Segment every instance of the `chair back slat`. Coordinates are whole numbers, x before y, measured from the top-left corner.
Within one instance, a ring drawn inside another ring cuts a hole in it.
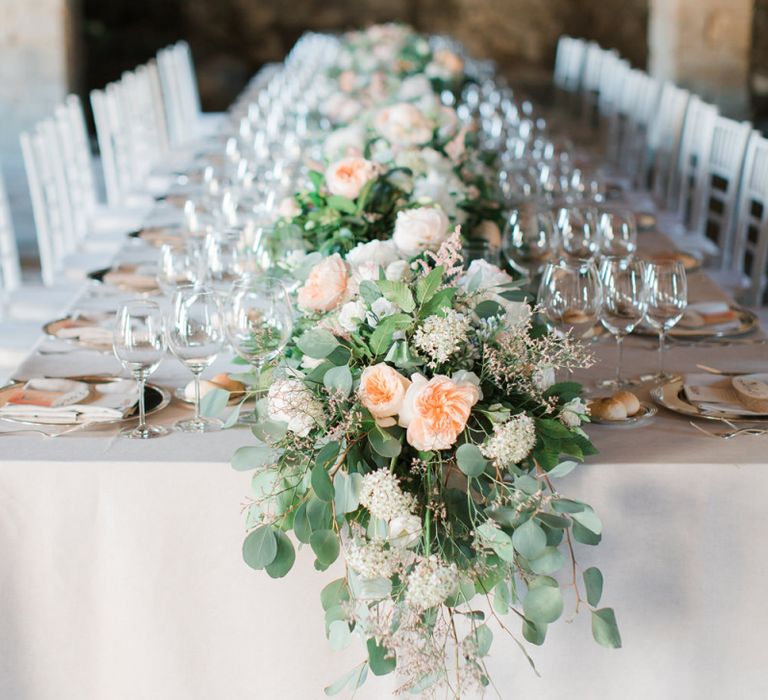
[[[6,189],[2,174],[0,171],[0,270],[2,274],[0,278],[0,285],[4,293],[7,294],[18,288],[21,282],[21,272],[18,252]]]
[[[678,157],[686,111],[690,97],[690,92],[669,82],[665,82],[662,87],[658,109],[652,119],[648,135],[649,167],[649,187],[658,203],[664,205],[669,204],[666,200],[670,178]]]

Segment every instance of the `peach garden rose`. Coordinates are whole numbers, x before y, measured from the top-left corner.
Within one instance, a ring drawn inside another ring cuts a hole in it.
[[[332,163],[327,169],[325,175],[327,188],[331,194],[345,197],[349,199],[355,199],[366,184],[376,176],[378,169],[375,163],[360,157],[351,156]]]
[[[340,305],[346,298],[348,293],[349,273],[348,265],[338,253],[324,259],[312,268],[306,282],[298,291],[298,306],[302,309],[307,311],[324,312],[331,311]]]
[[[399,424],[407,429],[406,440],[415,449],[423,451],[441,450],[451,448],[465,427],[472,408],[480,397],[480,391],[471,372],[466,372],[454,379],[438,374],[428,381],[423,375],[414,374],[399,416]]]
[[[409,380],[384,362],[367,367],[361,374],[359,393],[363,406],[368,409],[374,418],[379,419],[392,418],[400,413],[406,393],[411,384]]]
[[[437,250],[442,242],[449,236],[449,221],[442,209],[435,207],[419,207],[398,212],[396,219],[394,232],[392,240],[399,251],[405,255],[414,256],[426,250]]]

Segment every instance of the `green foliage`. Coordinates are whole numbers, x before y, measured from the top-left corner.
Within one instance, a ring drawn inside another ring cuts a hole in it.
[[[385,647],[381,646],[373,639],[368,639],[367,643],[368,659],[371,671],[374,675],[381,676],[391,673],[396,668],[396,659],[393,653]]]
[[[485,459],[477,446],[470,443],[465,443],[458,448],[456,452],[456,459],[460,470],[469,477],[476,477],[483,473],[488,464],[487,460]]]
[[[603,582],[603,577],[601,571],[595,567],[590,567],[583,572],[583,577],[587,595],[587,601],[592,607],[596,607],[599,603],[602,596]]]
[[[266,565],[266,571],[269,576],[273,578],[283,578],[291,569],[295,561],[295,551],[292,543],[286,534],[281,531],[275,531],[275,535],[277,547],[276,554],[270,563]]]
[[[595,641],[603,646],[616,649],[621,648],[622,644],[618,627],[613,609],[609,608],[604,608],[592,612],[592,633]]]
[[[252,531],[246,538],[243,544],[243,557],[246,563],[253,568],[258,570],[263,569],[274,561],[276,557],[278,549],[277,540],[274,530],[269,526],[263,525]]]
[[[338,537],[331,529],[313,531],[310,540],[310,545],[318,561],[322,567],[326,568],[332,564],[338,557],[340,551],[340,547]]]
[[[546,624],[551,623],[558,619],[562,613],[564,605],[562,595],[558,586],[542,585],[530,589],[523,600],[523,610],[526,618],[532,622],[537,624],[542,623]]]

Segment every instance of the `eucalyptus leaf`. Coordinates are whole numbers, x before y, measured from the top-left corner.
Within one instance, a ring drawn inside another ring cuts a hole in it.
[[[501,559],[510,563],[514,562],[514,550],[512,540],[506,533],[499,529],[494,527],[490,522],[487,521],[477,528],[477,532]]]
[[[370,668],[373,674],[379,676],[385,675],[392,672],[396,666],[396,659],[394,653],[385,647],[377,644],[375,639],[368,639],[367,643],[368,657]]]
[[[368,439],[373,449],[377,454],[390,459],[399,456],[402,446],[400,441],[385,430],[376,426],[368,433]]]
[[[333,501],[335,493],[334,487],[328,472],[323,464],[319,463],[311,469],[311,485],[317,497],[321,500],[327,502]]]
[[[505,313],[504,308],[498,303],[492,300],[484,300],[477,304],[475,311],[479,318],[484,319],[495,317],[502,317]]]
[[[335,500],[336,513],[346,514],[357,510],[359,503],[359,495],[361,490],[363,479],[362,475],[357,473],[348,474],[342,471],[338,471],[334,478]]]
[[[588,602],[590,606],[595,607],[599,604],[602,595],[603,585],[603,577],[601,571],[596,567],[591,567],[583,571],[583,577],[585,585]]]
[[[318,328],[314,328],[305,332],[297,339],[296,344],[299,349],[306,355],[314,359],[323,359],[329,355],[339,344],[337,338],[327,330]]]
[[[354,202],[349,198],[338,195],[331,195],[326,200],[329,206],[343,213],[353,215],[357,212],[357,208]]]
[[[571,516],[573,519],[585,528],[596,535],[600,535],[602,532],[602,523],[599,517],[591,508],[585,508],[583,511],[574,513]]]
[[[592,612],[592,631],[595,641],[603,646],[616,649],[621,648],[622,644],[614,612],[612,608],[604,608]]]
[[[221,413],[227,406],[230,396],[230,392],[223,389],[213,389],[200,398],[200,412],[203,417],[214,417]]]
[[[594,546],[600,543],[602,536],[594,533],[580,524],[580,523],[574,520],[571,528],[574,539],[579,543]]]
[[[349,628],[349,624],[344,620],[335,620],[330,623],[328,636],[330,648],[335,651],[339,651],[349,646],[352,640],[352,636]]]
[[[542,528],[533,520],[529,520],[516,528],[512,536],[512,544],[515,550],[528,560],[536,559],[543,553],[546,546],[546,534]]]
[[[506,615],[509,611],[511,600],[510,590],[508,582],[506,580],[502,580],[494,587],[493,591],[494,595],[493,600],[493,608],[496,613],[500,615]]]
[[[276,450],[267,446],[248,446],[238,448],[232,458],[231,464],[234,470],[245,471],[262,467],[274,463],[279,454]]]
[[[548,472],[548,476],[558,478],[563,477],[570,473],[578,465],[577,461],[564,461]]]
[[[246,563],[253,568],[258,570],[263,569],[275,559],[277,552],[277,541],[274,530],[270,527],[266,525],[262,525],[248,534],[243,544],[243,557]]]
[[[565,562],[565,558],[561,551],[556,547],[547,546],[537,558],[528,561],[529,568],[535,573],[540,574],[551,574],[555,573],[561,569]]]
[[[265,567],[268,575],[273,578],[282,578],[290,571],[293,566],[296,557],[294,547],[288,536],[283,531],[275,531],[275,535],[277,544],[277,551],[273,560]]]
[[[535,623],[528,620],[523,621],[522,629],[523,637],[530,643],[539,646],[543,644],[545,640],[547,629],[547,625],[544,623]]]
[[[326,585],[321,592],[321,603],[324,610],[327,610],[349,600],[349,594],[347,586],[347,582],[345,578],[339,578]]]
[[[459,469],[468,476],[472,477],[476,477],[483,473],[489,462],[483,456],[479,448],[475,444],[465,443],[460,446],[456,451],[456,458]]]
[[[483,657],[487,655],[492,644],[493,638],[492,630],[486,625],[484,624],[477,627],[474,631],[473,638],[477,646],[477,654],[479,657]]]
[[[338,537],[336,533],[330,529],[314,531],[310,538],[310,545],[318,560],[323,566],[327,566],[333,563],[338,557],[340,551],[340,547]]]
[[[330,368],[325,374],[323,381],[325,387],[332,393],[340,394],[344,397],[349,396],[353,386],[353,379],[351,371],[348,365],[343,365]]]
[[[353,692],[363,685],[367,677],[368,668],[367,662],[357,667],[340,678],[331,685],[324,689],[325,696],[333,696],[338,694],[348,686],[350,686]]]
[[[558,619],[562,613],[564,604],[561,592],[559,587],[547,586],[543,585],[529,590],[523,601],[523,610],[526,618],[535,623],[551,623]]]
[[[294,516],[293,529],[294,533],[299,541],[304,544],[308,544],[311,536],[311,530],[307,514],[307,503],[302,503],[297,509]]]

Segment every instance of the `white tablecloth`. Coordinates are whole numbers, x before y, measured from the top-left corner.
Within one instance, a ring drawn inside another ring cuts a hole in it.
[[[321,689],[365,657],[361,647],[333,653],[324,639],[319,590],[335,575],[313,571],[311,551],[303,550],[290,576],[277,582],[246,567],[239,554],[245,526],[239,508],[249,489],[249,475],[233,471],[227,463],[235,449],[254,440],[244,427],[212,435],[175,434],[147,443],[117,439],[112,427],[50,439],[32,435],[0,435],[0,698],[11,700],[226,700],[237,698],[300,700],[324,697]],[[662,411],[650,423],[633,427],[590,426],[589,431],[602,452],[561,483],[562,492],[592,503],[605,521],[604,541],[597,549],[581,546],[576,552],[581,566],[599,565],[605,576],[604,604],[616,608],[624,643],[622,651],[608,651],[591,642],[589,614],[552,625],[544,648],[530,650],[543,677],[537,679],[511,640],[496,630],[489,669],[502,697],[656,700],[714,700],[768,697],[768,668],[762,633],[768,626],[768,552],[761,539],[768,526],[768,438],[748,437],[726,442],[701,435],[683,418]],[[700,361],[724,369],[765,369],[765,345],[741,345],[727,348],[672,347],[669,368],[684,371]],[[118,369],[112,356],[90,353],[32,356],[16,375],[100,373]],[[656,360],[652,339],[632,338],[625,356],[628,374],[653,370]],[[180,386],[190,378],[178,364],[168,359],[152,379],[163,386]],[[395,677],[371,678],[356,698],[392,698]],[[601,361],[581,378],[610,375],[615,352],[609,340],[594,346]],[[722,295],[701,272],[691,277],[692,299]],[[168,425],[190,409],[176,403],[153,419]],[[664,241],[648,233],[643,246],[658,247]]]

